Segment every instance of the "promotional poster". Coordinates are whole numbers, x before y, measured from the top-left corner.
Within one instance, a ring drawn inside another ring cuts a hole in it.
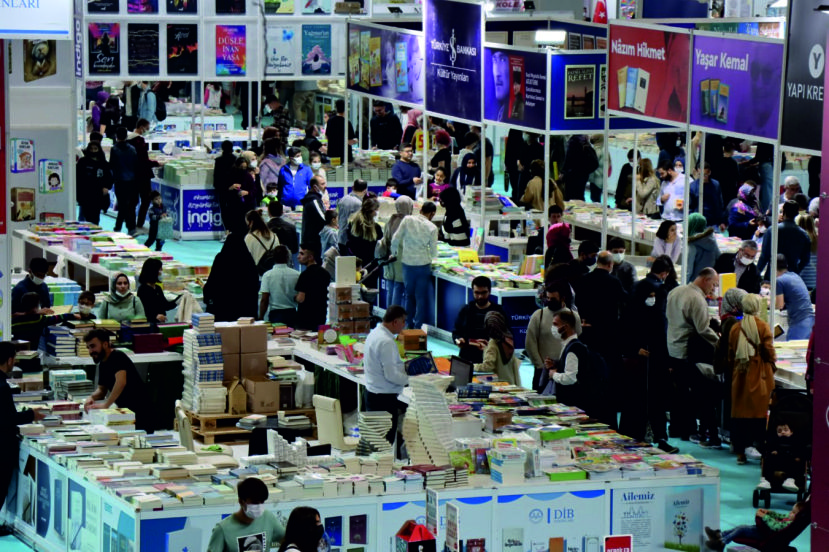
[[[128,13],[133,14],[153,14],[158,13],[158,0],[128,0],[127,5]]]
[[[167,74],[194,75],[198,74],[198,29],[196,24],[167,24]]]
[[[688,65],[690,61],[690,35],[683,33],[630,27],[621,25],[610,25],[608,63],[609,109],[618,113],[666,120],[686,124],[688,116]]]
[[[39,171],[39,191],[42,193],[55,193],[63,191],[64,187],[63,163],[59,160],[42,159],[38,161]]]
[[[222,223],[220,212],[220,207],[213,190],[183,190],[183,197],[184,211],[186,214],[186,220],[182,221],[181,225],[184,232],[219,232],[224,230]]]
[[[55,75],[57,71],[56,51],[57,45],[55,40],[23,40],[24,64],[24,82],[31,82],[47,77]]]
[[[268,75],[292,75],[298,72],[296,65],[295,58],[297,50],[297,27],[289,25],[268,25],[266,29],[266,42],[267,40],[265,74]]]
[[[120,50],[119,45],[120,25],[116,23],[111,24],[99,23],[89,23],[88,27],[89,41],[89,74],[120,74]]]
[[[302,75],[331,75],[332,35],[331,25],[325,24],[320,25],[302,25]]]
[[[216,0],[216,15],[244,15],[246,12],[246,0]]]
[[[564,119],[595,119],[595,111],[597,80],[596,65],[566,65],[565,70],[565,96]]]
[[[159,28],[157,24],[139,24],[130,23],[127,25],[128,69],[129,75],[159,75]]]
[[[485,120],[509,123],[541,130],[545,130],[547,77],[546,54],[503,49],[484,48],[484,78]]]
[[[184,14],[193,14],[197,13],[197,6],[198,8],[197,0],[167,0],[167,15]]]
[[[826,56],[827,26],[827,16],[814,10],[823,3],[818,0],[800,0],[789,3],[788,40],[785,93],[783,99],[783,125],[780,138],[782,146],[821,151],[821,123],[823,116],[824,73]]]
[[[581,132],[602,130],[604,126],[604,111],[606,103],[607,79],[606,53],[580,53],[578,54],[556,54],[552,56],[551,70],[552,82],[564,82],[565,86],[554,86],[550,89],[552,106],[550,117],[550,129],[557,131],[571,130]]]
[[[246,72],[246,25],[216,25],[216,76],[244,76]]]
[[[693,50],[691,124],[728,133],[744,134],[773,140],[777,138],[779,111],[779,102],[783,53],[783,43],[769,43],[733,38],[706,36],[695,36]],[[764,109],[756,109],[759,102],[763,103]]]
[[[264,8],[265,14],[272,15],[294,15],[294,0],[264,0]]]
[[[332,12],[332,0],[300,0],[302,7],[302,15],[330,15]]]
[[[413,103],[423,102],[424,86],[423,71],[424,73],[423,38],[417,33],[397,29],[370,27],[357,24],[348,24],[348,88],[354,91],[394,100]]]
[[[87,0],[87,13],[119,13],[119,0]]]
[[[482,74],[482,42],[481,29],[482,5],[448,0],[427,0],[425,7],[426,83],[425,102],[427,111],[449,118],[476,122],[482,119],[480,95]]]

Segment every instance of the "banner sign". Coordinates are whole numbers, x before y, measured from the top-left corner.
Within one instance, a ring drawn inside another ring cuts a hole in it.
[[[607,55],[603,53],[587,53],[585,54],[564,54],[552,56],[551,83],[564,83],[564,86],[551,86],[551,105],[550,130],[592,131],[604,129],[608,77],[607,70]]]
[[[424,48],[422,34],[395,28],[384,28],[348,23],[348,88],[353,91],[397,101],[422,104],[424,95]]]
[[[220,213],[220,207],[213,190],[182,190],[183,216],[184,220],[180,221],[181,230],[185,232],[217,232],[224,230]],[[174,221],[174,228],[177,229]]]
[[[494,48],[484,48],[484,89],[485,109],[484,118],[489,121],[509,123],[521,126],[545,130],[547,75],[546,54]]]
[[[450,0],[427,0],[424,11],[426,60],[426,95],[425,102],[427,111],[452,119],[461,119],[474,122],[481,121],[481,82],[482,40],[481,31],[482,5]]]
[[[42,0],[4,0],[0,5],[0,38],[11,38],[16,39],[27,38],[40,39],[45,38],[71,40],[74,36],[73,27],[74,3],[69,1]]]
[[[635,116],[641,116],[665,120],[683,124],[687,122],[688,65],[690,61],[690,34],[611,24],[609,46],[609,110]]]
[[[775,140],[777,136],[779,112],[779,102],[783,55],[783,44],[721,37],[695,36],[693,54],[691,114],[691,124],[728,133],[744,134]]]
[[[795,2],[789,2],[788,39],[785,94],[783,100],[783,124],[780,139],[782,146],[821,151],[821,123],[823,115],[824,74],[826,53],[825,48],[827,37],[827,16],[814,10],[824,2],[817,0],[799,0]]]

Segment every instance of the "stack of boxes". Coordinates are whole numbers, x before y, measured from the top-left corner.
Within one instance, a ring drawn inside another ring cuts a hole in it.
[[[221,335],[224,364],[224,378],[225,386],[232,387],[234,378],[240,381],[247,394],[247,412],[259,414],[277,412],[279,402],[279,383],[266,378],[269,368],[267,352],[268,327],[263,324],[220,323],[215,330]]]
[[[367,302],[360,300],[360,288],[359,284],[347,285],[331,284],[329,288],[329,321],[338,327],[341,334],[367,334],[370,330],[371,305]]]
[[[201,333],[200,329],[185,330],[183,338],[184,353],[184,389],[182,399],[183,404],[186,409],[195,412],[205,414],[219,414],[225,412],[227,391],[222,384],[224,375],[222,351],[222,337],[217,333]],[[200,327],[212,330],[213,324],[205,324]],[[194,314],[194,327],[199,327],[196,322]]]

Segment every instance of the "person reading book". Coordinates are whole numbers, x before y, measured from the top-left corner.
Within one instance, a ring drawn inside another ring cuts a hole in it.
[[[269,550],[278,546],[286,535],[286,529],[273,513],[266,510],[265,504],[269,495],[267,486],[259,478],[251,477],[241,481],[237,487],[237,492],[240,508],[214,526],[207,548],[207,552],[243,552],[249,550]]]

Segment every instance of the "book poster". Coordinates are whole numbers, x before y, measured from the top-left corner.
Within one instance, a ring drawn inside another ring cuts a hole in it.
[[[167,0],[167,15],[184,14],[193,14],[197,13],[198,5],[197,0]]]
[[[592,65],[570,65],[565,68],[566,87],[564,113],[564,119],[592,119],[594,115],[596,80],[596,67]]]
[[[120,25],[116,23],[111,24],[99,23],[90,23],[88,27],[89,33],[89,74],[120,74],[120,50],[119,45]]]
[[[578,33],[568,32],[567,35],[567,50],[578,50],[582,49],[582,35]]]
[[[119,0],[87,0],[87,13],[119,13]]]
[[[159,75],[159,28],[157,24],[140,24],[131,23],[127,24],[128,75]]]
[[[246,25],[217,25],[215,34],[216,38],[216,76],[244,76],[246,73]]]
[[[167,74],[194,75],[198,74],[198,28],[196,24],[167,24]]]
[[[35,200],[36,190],[33,188],[11,188],[11,205],[12,221],[17,222],[30,221],[35,219]]]
[[[331,74],[331,25],[302,25],[302,75],[327,75]]]
[[[42,159],[38,162],[39,172],[39,191],[42,193],[55,193],[62,192],[64,188],[63,169],[63,163],[59,160]]]
[[[267,15],[294,15],[294,0],[264,0],[264,10]]]
[[[333,12],[331,6],[333,0],[300,0],[302,3],[302,14],[306,15],[310,14],[329,15]]]
[[[128,0],[127,5],[128,13],[133,14],[153,14],[158,13],[158,0]]]
[[[216,0],[216,15],[242,15],[246,13],[246,0]]]
[[[295,26],[273,26],[269,25],[266,30],[267,51],[266,58],[265,75],[292,75],[296,73],[296,53],[297,49],[296,30]]]
[[[12,138],[11,143],[11,173],[18,173],[34,172],[35,168],[35,144],[33,140],[28,139]]]
[[[32,82],[47,77],[55,75],[57,67],[56,54],[56,40],[23,40],[24,57],[24,82]]]
[[[352,90],[385,98],[418,103],[423,101],[423,56],[422,38],[414,34],[406,32],[364,27],[357,24],[349,24],[347,43],[348,86]]]
[[[602,63],[599,67],[599,113],[598,115],[600,119],[604,119],[606,110],[607,94],[607,65]]]

